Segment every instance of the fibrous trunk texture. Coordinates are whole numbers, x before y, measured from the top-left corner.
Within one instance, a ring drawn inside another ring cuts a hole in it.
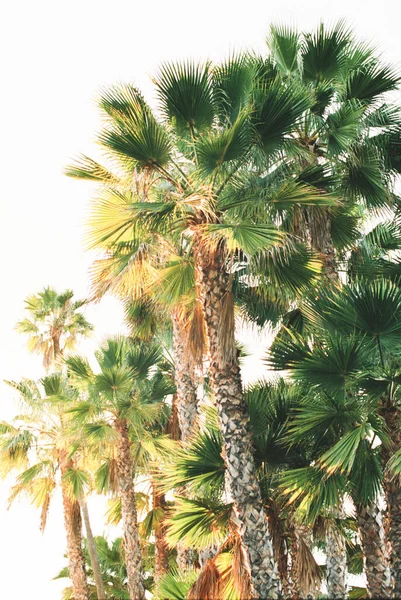
[[[224,456],[241,539],[249,565],[253,598],[269,598],[274,599],[279,597],[279,582],[272,545],[257,478],[253,456],[249,417],[243,397],[241,378],[234,336],[234,314],[228,311],[226,301],[228,278],[226,273],[223,252],[219,250],[210,253],[204,245],[198,243],[195,255],[196,266],[209,344],[210,365],[209,370],[210,382],[217,406],[224,447]]]
[[[155,566],[154,575],[156,587],[160,579],[169,569],[169,552],[166,537],[166,526],[163,519],[156,527],[154,532],[155,540],[154,544],[155,548]],[[164,513],[166,509],[166,502],[165,495],[158,492],[156,484],[152,486],[153,506],[154,510],[161,509]]]
[[[181,439],[184,443],[188,441],[195,428],[197,420],[197,393],[194,374],[194,365],[191,359],[189,344],[189,333],[184,321],[179,311],[173,311],[172,315],[173,331],[173,342],[175,366],[176,402],[179,426],[181,434]],[[177,564],[180,570],[187,570],[193,566],[194,558],[193,550],[183,547],[182,543],[178,543],[177,548]],[[180,495],[185,496],[186,492],[185,488],[178,491]]]
[[[182,319],[177,312],[173,312],[172,316],[173,326],[173,341],[175,364],[175,378],[178,416],[182,442],[186,442],[195,428],[197,417],[197,392],[194,377],[194,367],[190,355],[188,331]]]
[[[87,544],[95,583],[98,600],[105,600],[105,594],[103,581],[100,568],[98,555],[96,546],[90,522],[88,507],[85,498],[81,498],[80,505],[85,528]]]
[[[374,599],[387,598],[391,598],[390,589],[390,569],[389,569],[383,517],[383,512],[376,502],[368,506],[356,505],[359,532],[363,554],[365,571],[367,582],[367,589],[369,597]]]
[[[82,522],[80,508],[78,501],[72,498],[65,484],[61,483],[64,519],[67,541],[67,549],[69,568],[69,573],[72,583],[74,595],[74,600],[89,600],[89,593],[85,568],[85,560],[82,548]],[[70,465],[62,461],[61,464],[61,474],[64,475],[67,471]]]
[[[329,600],[342,600],[348,598],[346,581],[347,561],[345,540],[332,525],[329,525],[326,531],[326,553],[327,557],[326,570],[327,596]]]
[[[335,251],[331,231],[331,213],[327,210],[318,210],[310,208],[307,211],[308,219],[309,237],[311,248],[319,253],[323,264],[323,272],[331,281],[338,282],[338,269],[336,261]]]
[[[384,488],[387,507],[387,526],[388,540],[390,548],[390,565],[392,589],[392,598],[401,598],[401,487],[399,478],[394,478],[387,472],[385,472],[384,481]],[[400,411],[398,407],[391,405],[382,409],[382,414],[384,417],[388,431],[391,447],[383,445],[382,453],[385,464],[393,453],[401,448],[401,428]]]
[[[117,469],[119,492],[121,498],[122,512],[122,519],[125,561],[127,570],[128,588],[130,600],[142,600],[146,597],[143,583],[142,563],[137,520],[137,512],[134,488],[134,467],[131,452],[131,443],[129,437],[127,419],[121,419],[116,422],[116,426],[119,436],[117,446]]]

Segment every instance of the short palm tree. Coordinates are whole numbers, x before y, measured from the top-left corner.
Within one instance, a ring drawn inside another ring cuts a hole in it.
[[[89,595],[82,544],[82,526],[80,506],[76,496],[82,492],[87,480],[85,472],[77,469],[71,454],[72,441],[68,428],[68,418],[65,413],[66,409],[71,407],[76,399],[76,391],[72,389],[59,373],[43,378],[39,385],[32,381],[8,382],[19,393],[22,404],[22,412],[12,424],[3,423],[1,427],[1,450],[3,466],[6,473],[17,467],[20,472],[10,494],[10,503],[19,495],[26,495],[41,511],[40,528],[44,529],[52,495],[57,484],[57,474],[61,474],[61,482],[64,522],[67,539],[67,549],[69,564],[69,570],[74,592],[74,597],[78,600],[89,600]]]
[[[94,540],[96,545],[97,553],[99,557],[99,561],[102,579],[104,583],[104,592],[102,597],[99,597],[94,581],[95,577],[90,567],[88,569],[88,574],[90,594],[90,600],[129,600],[127,588],[127,574],[124,561],[123,548],[123,542],[122,538],[117,538],[111,542],[101,536],[96,536]],[[66,588],[63,592],[63,600],[74,600],[74,591],[70,588]],[[68,566],[65,566],[54,579],[62,579],[70,576]],[[84,538],[84,553],[88,566],[90,563],[90,557],[86,540]]]
[[[136,600],[144,597],[144,587],[141,551],[140,547],[134,481],[138,458],[135,454],[135,439],[146,438],[146,429],[157,416],[161,409],[160,401],[175,389],[165,380],[157,376],[154,370],[162,357],[160,348],[138,344],[131,344],[127,338],[109,339],[96,354],[100,372],[96,375],[89,365],[88,361],[78,356],[72,356],[66,360],[70,377],[86,391],[86,399],[79,402],[72,410],[77,424],[85,427],[86,435],[95,442],[107,441],[115,446],[115,464],[119,495],[121,499],[122,523],[124,534],[124,554],[126,563],[130,598]]]

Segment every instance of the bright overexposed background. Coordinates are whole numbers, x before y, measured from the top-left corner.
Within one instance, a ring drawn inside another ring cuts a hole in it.
[[[95,135],[99,125],[99,117],[94,100],[100,87],[119,81],[133,81],[151,101],[151,76],[161,61],[189,57],[208,57],[219,60],[234,50],[250,47],[263,52],[269,22],[287,22],[297,24],[301,29],[314,27],[321,19],[328,23],[346,17],[360,38],[375,41],[387,61],[401,63],[400,25],[401,7],[398,0],[337,0],[333,2],[318,0],[247,0],[243,2],[232,0],[156,0],[145,2],[122,0],[10,0],[2,4],[0,32],[1,74],[0,113],[1,192],[2,198],[0,243],[1,247],[0,380],[42,376],[41,360],[28,355],[23,338],[14,331],[15,322],[23,317],[23,298],[49,285],[61,291],[71,287],[79,298],[88,294],[88,270],[92,257],[82,249],[82,236],[89,199],[95,190],[91,184],[67,179],[62,173],[63,166],[77,153],[96,154]],[[0,598],[16,600],[58,600],[64,583],[50,581],[64,563],[63,556],[65,546],[60,499],[56,494],[45,535],[39,533],[39,514],[23,500],[6,512],[7,483],[0,483],[0,561],[1,567]],[[88,309],[87,316],[96,326],[95,338],[84,346],[85,352],[91,352],[95,344],[105,336],[122,330],[122,312],[115,300],[107,298],[99,304]],[[0,420],[11,418],[16,410],[11,390],[1,382],[0,395]],[[95,534],[104,532],[100,503],[91,503]],[[256,376],[259,361],[247,362],[247,373]],[[246,339],[256,349],[252,333]]]

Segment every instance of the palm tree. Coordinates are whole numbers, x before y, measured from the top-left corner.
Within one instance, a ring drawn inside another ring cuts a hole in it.
[[[61,294],[48,287],[41,292],[27,298],[25,302],[26,308],[30,316],[17,323],[17,331],[28,335],[28,348],[34,353],[43,353],[43,366],[48,370],[56,365],[59,359],[63,355],[65,350],[74,350],[79,337],[88,336],[93,329],[92,325],[86,320],[83,313],[78,310],[86,305],[86,300],[73,301],[73,291],[67,290]],[[84,496],[75,498],[79,503],[85,527],[91,563],[95,578],[99,598],[103,598],[104,594],[103,585],[100,574],[100,569],[92,532],[87,504]]]
[[[49,506],[56,483],[57,473],[61,474],[61,487],[69,564],[69,569],[74,591],[74,597],[78,600],[89,600],[84,556],[82,550],[82,523],[79,503],[73,490],[82,492],[86,481],[86,474],[75,468],[70,452],[71,448],[71,438],[68,432],[67,418],[64,412],[76,400],[76,393],[58,373],[43,378],[40,383],[44,391],[33,381],[8,382],[19,394],[22,401],[23,411],[12,424],[3,423],[1,427],[1,450],[3,464],[7,473],[15,468],[22,469],[10,493],[10,503],[21,494],[26,494],[35,505],[41,509],[40,525],[42,532],[45,527]]]
[[[247,58],[241,57],[214,68],[209,64],[184,63],[163,66],[156,81],[164,122],[158,122],[138,91],[129,85],[112,88],[104,93],[100,102],[109,122],[100,136],[102,144],[123,167],[125,174],[120,180],[134,181],[129,192],[108,189],[105,196],[95,204],[92,222],[92,238],[97,246],[118,243],[139,248],[141,236],[135,236],[143,228],[164,238],[182,239],[194,260],[197,301],[202,305],[209,346],[210,382],[218,404],[229,476],[243,542],[249,562],[255,595],[278,594],[273,556],[250,448],[249,420],[244,403],[234,336],[232,289],[236,259],[241,256],[249,259],[280,241],[282,237],[273,226],[269,212],[275,201],[282,207],[298,204],[334,204],[333,198],[310,185],[292,180],[290,190],[284,176],[272,178],[272,184],[259,203],[255,204],[256,192],[250,197],[240,193],[251,169],[257,170],[253,149],[264,156],[263,171],[269,170],[269,161],[273,164],[284,145],[285,137],[310,104],[309,95],[297,88],[285,88],[284,83],[266,76],[263,82],[259,77],[256,92],[253,88],[254,72]],[[98,179],[106,173],[110,183],[117,179],[107,170],[84,156],[75,167],[69,169],[69,175]]]
[[[46,368],[50,367],[65,350],[73,349],[81,336],[86,336],[94,329],[79,310],[86,304],[85,300],[73,301],[73,293],[70,289],[59,295],[54,289],[47,287],[42,292],[28,297],[25,301],[25,306],[29,316],[17,323],[17,331],[28,335],[28,349],[35,353],[43,354],[43,363]]]
[[[89,566],[88,572],[88,579],[94,582],[89,585],[90,591],[90,600],[129,600],[127,588],[127,574],[124,561],[123,548],[123,542],[122,538],[117,538],[111,542],[101,536],[95,536],[94,541],[99,559],[102,579],[104,583],[104,594],[100,598],[97,591],[97,584],[95,585],[95,575]],[[65,566],[54,579],[62,579],[70,576],[68,566]],[[73,590],[70,588],[66,588],[63,593],[63,600],[73,600]],[[84,538],[84,554],[88,565],[90,565],[90,556],[87,542]]]
[[[161,410],[160,401],[175,389],[165,380],[160,378],[153,371],[162,358],[160,349],[142,344],[131,345],[126,338],[109,339],[96,354],[100,372],[96,376],[85,359],[75,356],[67,359],[68,371],[71,377],[86,388],[87,399],[78,403],[72,410],[77,422],[86,426],[87,434],[95,440],[114,440],[116,458],[115,463],[118,485],[118,492],[121,500],[122,522],[124,534],[124,552],[127,570],[129,595],[132,600],[144,597],[144,586],[134,483],[137,461],[134,451],[134,438],[140,436],[146,437],[146,425],[151,424]]]
[[[345,251],[353,242],[357,233],[356,225],[365,214],[392,206],[395,189],[396,176],[400,171],[400,151],[398,142],[401,123],[398,103],[393,105],[388,93],[398,88],[400,77],[395,70],[379,61],[374,49],[365,43],[358,43],[343,21],[329,28],[321,24],[314,32],[300,33],[288,26],[271,26],[267,41],[270,60],[277,76],[288,86],[301,86],[309,90],[313,101],[292,132],[287,151],[299,165],[299,178],[324,190],[328,189],[342,201],[335,207],[323,207],[315,206],[295,208],[289,216],[288,227],[321,254],[326,275],[335,281]]]
[[[349,492],[355,501],[364,549],[369,590],[374,598],[388,595],[386,569],[386,547],[380,524],[374,517],[380,514],[375,504],[375,499],[383,484],[389,515],[388,537],[392,548],[390,560],[394,584],[393,594],[397,595],[399,586],[398,555],[398,480],[393,478],[385,467],[390,457],[398,448],[399,425],[398,388],[395,374],[398,362],[398,333],[400,326],[400,290],[393,282],[382,278],[371,281],[360,280],[346,286],[339,292],[320,292],[318,299],[310,302],[307,311],[314,333],[315,344],[313,349],[299,335],[284,333],[272,349],[272,360],[276,367],[290,369],[294,377],[323,392],[308,400],[294,426],[294,434],[306,436],[314,431],[320,439],[324,435],[330,446],[319,457],[319,468],[324,467],[328,474],[339,473],[346,474],[351,485]],[[382,444],[372,449],[372,439],[380,439]]]

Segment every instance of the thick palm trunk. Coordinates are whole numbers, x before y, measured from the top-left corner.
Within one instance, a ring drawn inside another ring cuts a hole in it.
[[[345,539],[335,530],[333,526],[329,525],[326,532],[326,553],[327,557],[326,570],[327,596],[329,600],[342,600],[348,598],[346,581],[347,561]]]
[[[128,588],[130,600],[143,600],[145,597],[145,592],[143,584],[142,559],[139,538],[137,518],[137,513],[134,488],[134,472],[133,461],[131,455],[131,443],[129,439],[127,419],[121,419],[115,422],[119,437],[117,444],[117,473],[122,509],[122,519],[125,561],[127,570]]]
[[[194,377],[194,367],[191,359],[189,346],[188,333],[181,318],[177,312],[172,313],[173,333],[173,343],[175,363],[175,380],[176,388],[178,417],[182,441],[186,442],[193,431],[197,420],[197,392]]]
[[[356,507],[359,532],[363,554],[368,594],[370,598],[390,598],[390,571],[388,563],[387,551],[383,521],[383,513],[376,502],[368,506],[357,505]]]
[[[74,594],[74,600],[89,600],[89,593],[85,568],[85,561],[82,548],[82,524],[80,508],[78,501],[72,498],[64,483],[61,484],[62,494],[64,522],[67,540],[67,549],[69,568],[69,573],[73,588]],[[63,468],[61,464],[61,472],[63,476],[67,470],[67,467]]]
[[[221,251],[210,253],[206,247],[198,244],[196,259],[197,279],[199,283],[209,344],[210,365],[209,369],[210,383],[215,397],[224,444],[224,457],[227,468],[230,489],[235,505],[235,511],[242,543],[249,562],[248,566],[251,578],[252,593],[254,598],[279,598],[279,581],[273,553],[272,544],[257,478],[253,456],[249,417],[243,396],[240,372],[234,337],[233,314],[228,313],[225,298],[227,291],[228,280],[225,270],[225,262]]]
[[[392,598],[401,598],[401,486],[398,478],[392,478],[388,472],[385,472],[384,481],[384,488],[387,507],[387,532],[390,549],[390,564],[392,591]],[[385,465],[392,454],[401,448],[401,415],[398,407],[392,405],[383,407],[382,412],[388,431],[391,447],[382,445],[382,454]]]
[[[86,537],[89,554],[97,593],[97,600],[105,600],[105,594],[103,581],[101,573],[98,555],[96,546],[90,522],[88,507],[85,498],[82,498],[80,502],[81,511],[85,527]]]

